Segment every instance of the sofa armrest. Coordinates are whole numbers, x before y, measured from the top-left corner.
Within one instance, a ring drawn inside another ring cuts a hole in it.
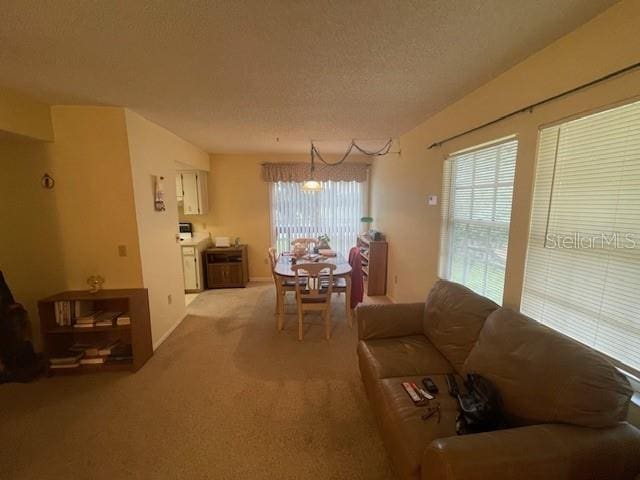
[[[358,336],[359,340],[363,340],[375,338],[384,338],[423,334],[423,325],[424,303],[407,303],[405,304],[367,305],[359,305],[356,309],[356,314],[358,329]]]
[[[421,467],[422,480],[472,480],[489,478],[493,480],[580,479],[590,478],[595,479],[615,478],[621,480],[632,480],[640,471],[640,431],[625,422],[614,427],[599,429],[556,424],[538,425],[440,439],[432,441],[424,452]]]

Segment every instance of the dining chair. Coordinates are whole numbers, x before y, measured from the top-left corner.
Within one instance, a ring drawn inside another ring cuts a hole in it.
[[[276,291],[276,309],[275,313],[277,317],[277,326],[278,330],[282,330],[283,326],[283,320],[285,297],[287,292],[295,292],[295,283],[280,276],[276,272],[277,256],[275,248],[271,247],[268,250],[268,254],[270,261],[272,275]]]
[[[301,237],[303,238],[298,238],[293,240],[291,243],[292,247],[293,246],[297,244],[301,244],[306,248],[308,252],[319,243],[318,239],[317,238],[305,237]]]
[[[333,284],[333,272],[336,267],[334,264],[324,263],[310,263],[308,264],[296,264],[291,267],[295,274],[295,278],[296,300],[298,312],[298,334],[299,340],[303,340],[303,323],[304,313],[308,311],[319,311],[325,320],[325,336],[327,340],[330,339],[331,325],[331,300]],[[328,283],[323,282],[321,277],[328,277]],[[307,275],[301,277],[301,272]]]

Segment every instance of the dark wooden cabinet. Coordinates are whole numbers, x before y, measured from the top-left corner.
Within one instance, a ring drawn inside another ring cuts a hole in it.
[[[241,245],[237,247],[216,247],[205,250],[204,257],[206,266],[207,284],[207,288],[211,289],[218,288],[230,288],[245,287],[249,280],[248,270],[247,249],[247,245]]]

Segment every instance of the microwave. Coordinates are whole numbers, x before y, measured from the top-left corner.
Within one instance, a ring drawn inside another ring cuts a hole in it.
[[[179,225],[179,236],[180,240],[191,239],[193,235],[193,230],[192,223],[186,222],[180,222]]]

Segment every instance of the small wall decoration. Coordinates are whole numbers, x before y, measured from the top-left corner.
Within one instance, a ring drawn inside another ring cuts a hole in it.
[[[164,187],[163,183],[164,177],[160,176],[160,177],[155,176],[155,200],[154,207],[156,211],[166,211],[166,206],[164,200]]]
[[[45,173],[42,177],[41,180],[41,184],[43,188],[47,189],[51,189],[55,186],[55,181],[49,174]]]

